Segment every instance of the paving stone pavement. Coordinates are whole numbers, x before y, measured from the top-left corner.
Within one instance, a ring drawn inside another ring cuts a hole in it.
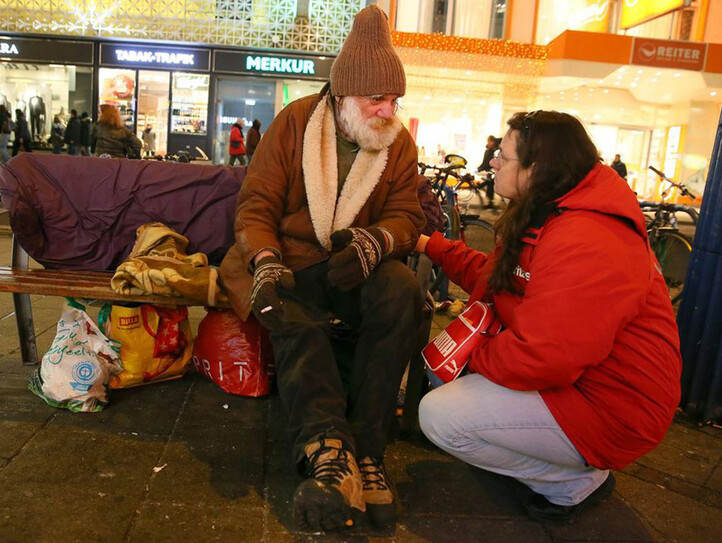
[[[443,453],[418,436],[396,440],[389,446],[386,461],[400,501],[400,521],[394,532],[376,533],[364,522],[342,535],[305,534],[294,531],[290,510],[291,494],[300,480],[293,469],[284,429],[285,417],[277,395],[259,399],[243,398],[226,394],[199,375],[189,374],[181,380],[113,392],[110,407],[98,414],[76,414],[49,407],[27,390],[27,377],[34,368],[24,367],[20,360],[11,295],[2,293],[0,297],[0,542],[6,542],[305,541],[396,541],[467,542],[647,541],[722,542],[722,435],[719,429],[697,427],[679,418],[660,447],[617,474],[618,486],[612,498],[569,525],[540,524],[526,518],[519,503],[527,490],[513,480],[470,467]],[[44,353],[50,345],[63,301],[54,297],[33,297],[39,352]],[[9,239],[0,237],[0,266],[9,264]],[[194,329],[205,312],[197,307],[190,312]],[[444,326],[444,315],[437,315],[435,330]]]

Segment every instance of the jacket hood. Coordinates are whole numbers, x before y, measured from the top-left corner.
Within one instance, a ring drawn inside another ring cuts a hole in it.
[[[646,238],[646,226],[643,214],[634,193],[628,185],[611,167],[598,163],[581,182],[572,190],[557,200],[558,207],[570,210],[585,210],[619,217],[632,226],[642,237]]]

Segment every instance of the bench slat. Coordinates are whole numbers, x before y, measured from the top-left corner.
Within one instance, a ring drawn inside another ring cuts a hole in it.
[[[113,274],[109,272],[66,271],[54,270],[29,270],[5,267],[0,267],[0,292],[37,294],[53,296],[83,298],[112,301],[150,303],[158,305],[177,305],[200,306],[206,305],[204,300],[195,300],[187,298],[163,296],[159,295],[121,295],[112,290],[110,286],[110,280]],[[216,304],[220,307],[227,307],[227,304]]]

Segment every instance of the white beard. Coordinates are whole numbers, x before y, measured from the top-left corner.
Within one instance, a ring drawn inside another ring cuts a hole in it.
[[[376,116],[367,120],[363,119],[356,97],[345,97],[337,118],[341,130],[362,149],[372,151],[379,151],[390,146],[396,138],[402,127],[402,124],[396,115],[387,120]]]

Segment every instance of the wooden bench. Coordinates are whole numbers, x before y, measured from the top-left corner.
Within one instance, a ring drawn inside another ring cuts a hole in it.
[[[0,267],[0,292],[11,292],[13,296],[22,360],[25,365],[37,365],[40,359],[37,349],[34,323],[30,298],[31,294],[113,302],[133,302],[165,305],[207,306],[204,300],[195,300],[187,298],[152,295],[122,295],[112,290],[110,283],[113,272],[103,272],[37,269],[29,269],[29,257],[13,235],[12,248],[11,267]],[[227,307],[227,304],[219,304],[219,307]]]
[[[40,359],[37,349],[34,323],[30,298],[30,294],[113,302],[128,302],[151,303],[157,305],[166,305],[207,306],[204,300],[154,295],[122,295],[112,290],[110,283],[113,272],[102,272],[63,270],[29,269],[29,257],[13,235],[12,248],[12,267],[0,267],[0,292],[10,292],[13,296],[21,352],[22,362],[27,365],[37,365]],[[419,335],[414,355],[410,361],[401,426],[402,433],[411,434],[418,432],[418,406],[426,386],[426,381],[421,350],[427,343],[430,332],[434,309],[433,300],[427,296],[424,312],[424,320]],[[218,307],[229,307],[222,302]]]

